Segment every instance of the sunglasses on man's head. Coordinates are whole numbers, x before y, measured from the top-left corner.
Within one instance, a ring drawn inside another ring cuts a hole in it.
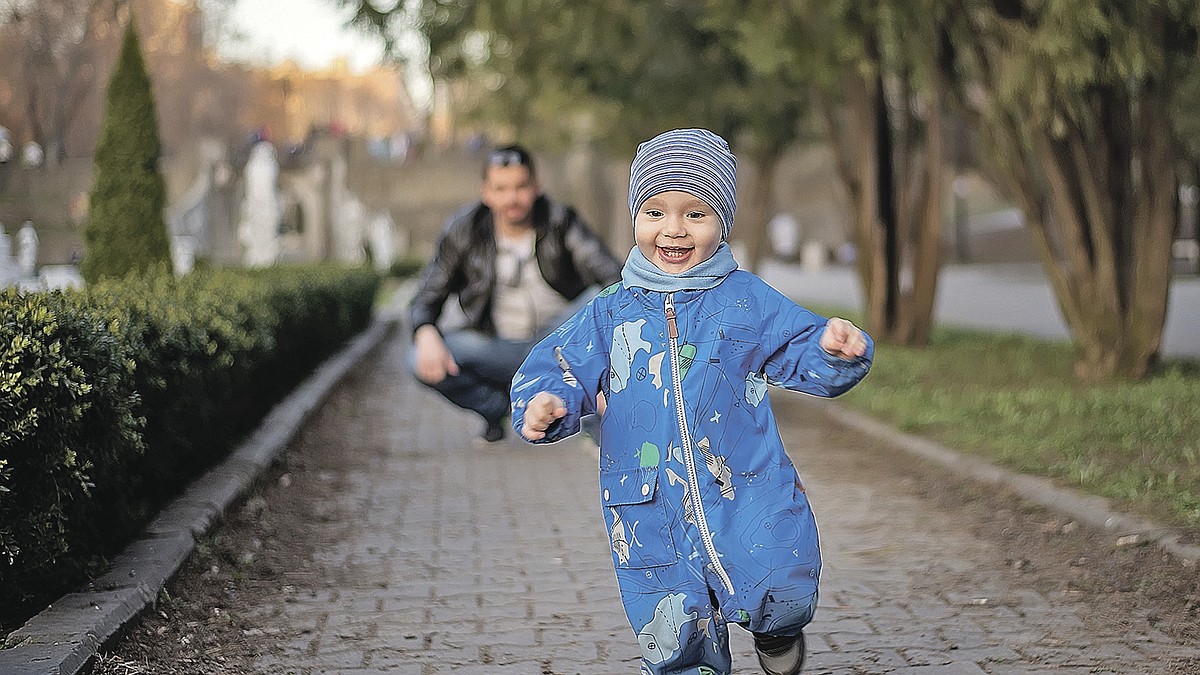
[[[508,149],[492,151],[488,158],[487,165],[492,166],[503,167],[512,166],[527,165],[521,153],[515,150]]]

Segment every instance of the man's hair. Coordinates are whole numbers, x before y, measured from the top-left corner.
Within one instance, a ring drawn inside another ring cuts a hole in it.
[[[482,177],[486,179],[489,168],[499,166],[510,166],[519,165],[527,168],[531,176],[536,175],[532,157],[528,151],[520,145],[513,144],[492,149],[486,155],[482,169]]]

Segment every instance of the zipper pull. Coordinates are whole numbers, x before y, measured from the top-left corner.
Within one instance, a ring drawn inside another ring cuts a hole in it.
[[[676,320],[676,314],[672,296],[668,295],[666,299],[665,310],[668,325],[669,337],[673,340],[678,338],[678,332]]]
[[[558,366],[563,373],[570,373],[570,365],[563,356],[561,347],[555,346],[553,351]]]
[[[578,387],[578,380],[572,373],[570,365],[563,355],[561,347],[557,346],[554,349],[554,353],[558,366],[562,372],[563,381],[568,385],[574,387]]]

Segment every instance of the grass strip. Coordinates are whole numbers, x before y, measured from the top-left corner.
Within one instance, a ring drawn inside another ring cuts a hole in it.
[[[838,399],[845,405],[898,428],[1020,472],[1049,477],[1063,484],[1114,500],[1119,505],[1160,523],[1187,528],[1200,535],[1200,362],[1175,360],[1163,363],[1150,378],[1140,381],[1118,380],[1085,386],[1072,375],[1073,351],[1071,344],[1015,335],[939,327],[926,348],[879,344],[872,372],[861,386]],[[814,307],[824,315],[848,315]]]

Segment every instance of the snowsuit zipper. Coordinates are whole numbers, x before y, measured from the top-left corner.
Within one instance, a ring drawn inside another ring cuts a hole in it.
[[[671,372],[677,419],[682,443],[685,450],[683,454],[688,480],[688,491],[689,497],[686,501],[690,503],[693,518],[698,530],[712,569],[720,579],[727,593],[732,595],[734,591],[733,585],[718,556],[702,503],[692,441],[686,417],[681,378],[678,348],[678,330],[672,292],[665,295],[665,312],[668,329]]]

